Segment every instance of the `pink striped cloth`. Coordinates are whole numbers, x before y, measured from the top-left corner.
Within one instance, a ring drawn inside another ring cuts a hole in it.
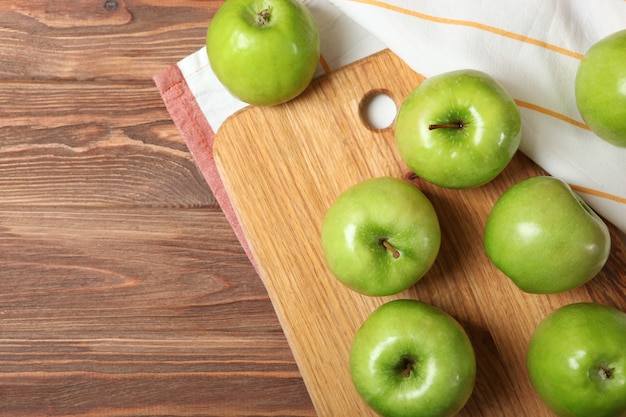
[[[169,113],[182,136],[195,162],[208,184],[250,260],[254,263],[254,259],[251,254],[250,249],[241,229],[214,162],[213,153],[213,140],[215,135],[214,130],[200,108],[185,78],[178,65],[173,65],[164,70],[153,78]]]
[[[522,3],[511,0],[484,0],[477,2],[462,0],[307,0],[306,4],[317,20],[322,37],[322,60],[318,73],[330,71],[384,48],[389,48],[416,71],[428,77],[446,71],[465,68],[481,69],[495,77],[514,97],[523,116],[523,136],[520,150],[551,174],[566,181],[602,216],[626,233],[626,149],[613,146],[596,137],[584,124],[575,106],[574,81],[577,66],[588,48],[603,37],[626,28],[626,0],[527,0]],[[212,147],[214,134],[225,118],[246,105],[230,97],[211,72],[204,47],[156,75],[154,79],[171,116],[244,247],[248,248],[213,162]]]

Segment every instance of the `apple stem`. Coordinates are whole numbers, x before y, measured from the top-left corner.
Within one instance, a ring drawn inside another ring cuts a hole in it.
[[[451,129],[463,129],[465,125],[465,123],[461,121],[457,121],[459,122],[448,123],[434,124],[429,125],[429,130],[442,129],[440,128]]]
[[[410,377],[413,369],[413,367],[412,363],[408,362],[403,372],[403,376],[406,378]]]
[[[405,357],[399,362],[397,367],[396,369],[403,377],[408,378],[410,377],[414,369],[416,364],[414,359],[409,357]]]
[[[598,370],[598,374],[601,380],[605,380],[612,379],[614,371],[614,368],[608,368],[604,366],[600,366]]]
[[[271,15],[271,9],[272,8],[268,7],[257,13],[257,23],[259,26],[263,26],[267,24],[269,22]]]
[[[391,252],[392,252],[393,256],[394,259],[398,259],[400,256],[400,252],[395,248],[386,240],[382,240],[382,244],[385,248]]]

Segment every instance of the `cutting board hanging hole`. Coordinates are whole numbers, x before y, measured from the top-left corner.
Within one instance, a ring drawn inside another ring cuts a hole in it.
[[[390,92],[380,89],[369,91],[363,98],[359,105],[359,115],[362,121],[367,128],[376,131],[384,130],[392,126],[396,117],[398,109],[395,101]]]

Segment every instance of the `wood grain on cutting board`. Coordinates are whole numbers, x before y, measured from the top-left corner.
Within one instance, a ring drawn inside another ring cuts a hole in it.
[[[360,116],[359,108],[368,96],[380,92],[388,93],[398,105],[423,79],[392,53],[386,50],[316,80],[302,96],[286,104],[269,108],[249,107],[234,115],[221,126],[215,141],[216,164],[257,263],[259,272],[274,306],[319,416],[374,416],[353,388],[348,369],[349,349],[354,332],[377,306],[396,298],[414,298],[430,303],[452,314],[466,329],[476,349],[478,371],[475,392],[459,416],[493,417],[507,415],[552,416],[531,388],[525,369],[525,349],[533,329],[546,314],[563,304],[586,300],[609,304],[626,310],[626,251],[612,228],[613,246],[609,262],[599,276],[582,288],[556,295],[532,295],[521,292],[489,262],[482,248],[482,231],[490,209],[502,192],[521,179],[545,173],[520,152],[498,178],[483,187],[467,190],[447,190],[413,177],[396,151],[392,128],[377,130],[368,128]],[[410,181],[429,197],[438,213],[442,230],[442,245],[436,264],[416,286],[396,296],[376,298],[359,295],[340,284],[326,267],[320,241],[321,226],[326,210],[341,192],[360,181],[377,176],[392,176]]]

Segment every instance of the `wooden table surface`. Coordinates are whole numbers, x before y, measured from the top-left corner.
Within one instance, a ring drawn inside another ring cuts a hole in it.
[[[264,286],[246,256],[168,114],[151,77],[202,47],[209,21],[223,0],[13,0],[0,3],[0,417],[75,416],[315,416],[315,411]]]
[[[266,291],[234,235],[169,116],[151,77],[204,45],[205,29],[222,0],[13,0],[0,4],[0,416],[314,416],[314,409]]]

